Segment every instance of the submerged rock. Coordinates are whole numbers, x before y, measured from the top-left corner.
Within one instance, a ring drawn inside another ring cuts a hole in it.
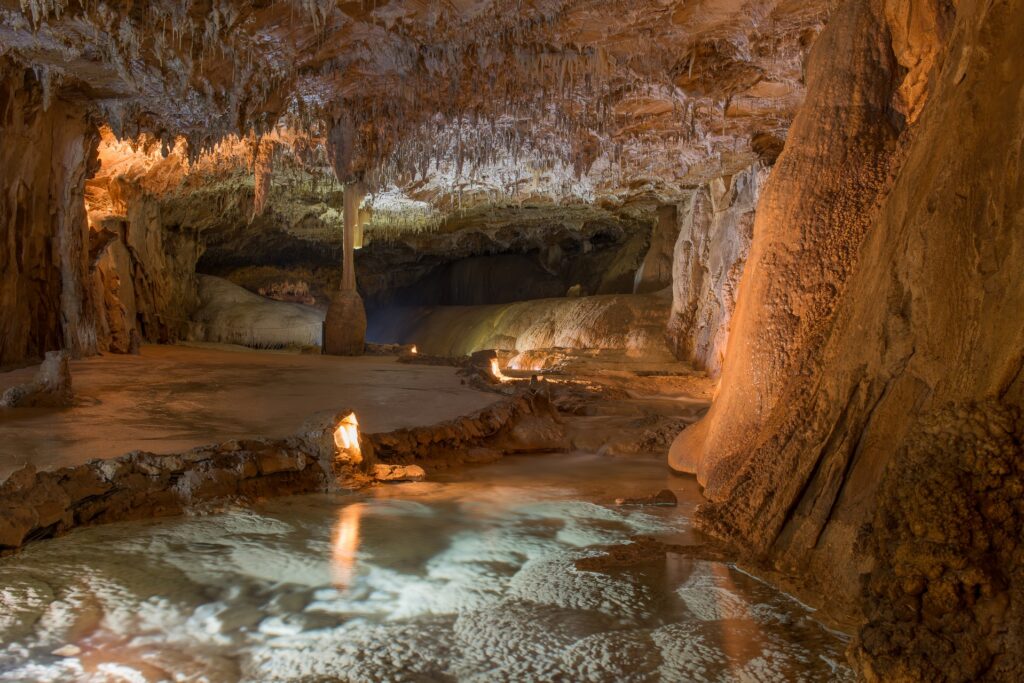
[[[391,482],[422,481],[426,478],[426,473],[424,469],[417,465],[400,465],[376,464],[373,470],[373,476],[375,480],[383,482]]]
[[[676,507],[678,503],[677,496],[670,490],[664,489],[655,494],[634,498],[616,498],[616,505],[625,506],[653,506]]]

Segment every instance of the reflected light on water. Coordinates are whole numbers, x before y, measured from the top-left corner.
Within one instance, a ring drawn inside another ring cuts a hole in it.
[[[355,578],[357,554],[360,543],[360,528],[362,516],[365,510],[365,503],[356,503],[346,506],[341,510],[336,524],[333,530],[331,566],[331,574],[334,585],[340,589],[348,588]]]

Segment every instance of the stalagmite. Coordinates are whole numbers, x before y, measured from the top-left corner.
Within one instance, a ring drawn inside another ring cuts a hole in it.
[[[364,186],[358,182],[349,182],[345,187],[343,195],[344,210],[343,264],[340,290],[332,300],[324,322],[323,348],[325,353],[333,355],[362,355],[364,348],[367,323],[365,308],[362,299],[357,291],[354,252],[356,235],[359,219],[359,207],[366,194]]]

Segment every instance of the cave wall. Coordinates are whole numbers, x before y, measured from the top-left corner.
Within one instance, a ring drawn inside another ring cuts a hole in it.
[[[126,216],[104,219],[92,232],[92,283],[94,299],[101,308],[97,321],[97,335],[100,349],[124,353],[133,350],[133,345],[142,340],[158,343],[170,343],[187,337],[189,319],[199,303],[195,268],[201,249],[195,230],[168,222],[161,201],[138,193],[126,202]]]
[[[668,340],[677,358],[691,362],[714,378],[720,375],[728,340],[738,287],[750,249],[756,205],[768,173],[768,168],[758,163],[735,175],[715,179],[697,188],[678,209],[682,217],[673,246],[671,265],[673,302],[667,330]]]
[[[86,183],[99,167],[96,153],[98,134],[84,103],[66,100],[39,82],[32,72],[0,61],[0,226],[4,238],[0,244],[3,271],[0,275],[0,313],[5,321],[0,336],[0,368],[38,361],[46,351],[63,347],[77,357],[105,351],[130,352],[143,340],[166,342],[179,338],[195,302],[194,266],[199,253],[195,238],[186,231],[166,228],[159,205],[142,195],[126,197],[127,216],[90,225],[86,204]]]
[[[696,472],[712,502],[700,509],[699,525],[803,581],[832,610],[862,624],[853,651],[866,680],[1022,680],[1024,472],[1024,178],[1020,162],[1024,146],[1024,5],[1021,1],[940,3],[923,0],[848,2],[837,10],[808,63],[809,95],[759,203],[750,260],[743,277],[719,395],[707,417],[676,440],[670,457],[673,467]]]
[[[498,254],[473,256],[443,265],[413,285],[393,292],[389,298],[392,303],[400,306],[475,305],[501,304],[532,299],[556,297],[564,294],[567,288],[561,277],[546,270],[542,267],[536,254]]]
[[[564,349],[620,351],[633,358],[666,361],[673,359],[663,338],[670,305],[667,297],[658,294],[644,295],[625,294],[567,298],[544,299],[500,305],[463,307],[393,308],[371,318],[367,339],[381,343],[416,344],[423,354],[456,357],[487,349],[525,351],[560,348]]]
[[[203,252],[197,229],[168,208],[165,202],[145,194],[137,194],[127,201],[127,213],[123,222],[123,242],[132,258],[131,278],[134,285],[138,327],[141,336],[148,341],[166,343],[183,338],[191,315],[198,303],[196,265]]]
[[[83,183],[95,166],[96,133],[79,107],[52,96],[32,73],[0,60],[0,229],[4,233],[0,245],[0,312],[5,320],[0,337],[0,367],[41,358],[45,351],[65,347],[76,355],[94,353],[97,346],[86,280],[88,268],[88,227],[84,206]]]

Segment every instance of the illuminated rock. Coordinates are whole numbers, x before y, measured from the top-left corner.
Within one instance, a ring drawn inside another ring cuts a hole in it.
[[[424,469],[417,465],[400,465],[378,464],[373,467],[372,474],[373,478],[379,481],[390,482],[415,481],[423,481],[426,477],[426,473]]]
[[[332,300],[324,321],[324,339],[323,348],[325,353],[333,355],[355,356],[362,355],[364,351],[367,322],[365,309],[359,293],[353,292],[339,292]]]

